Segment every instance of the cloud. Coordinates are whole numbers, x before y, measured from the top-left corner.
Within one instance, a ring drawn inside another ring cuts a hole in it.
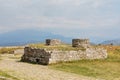
[[[107,29],[114,26],[118,26],[119,24],[119,19],[106,19],[99,17],[97,17],[97,16],[92,19],[83,19],[85,20],[77,19],[72,19],[61,17],[54,17],[38,16],[20,16],[18,17],[14,17],[14,19],[10,20],[12,19],[7,20],[7,23],[9,24],[4,24],[4,22],[1,26],[1,29],[2,27],[1,31],[6,30],[7,27],[8,31],[10,29],[16,30],[17,29],[34,28],[42,29],[51,28],[51,29],[55,30],[51,32],[57,32],[55,33],[59,32],[63,31],[64,30],[62,29],[67,30],[67,31],[64,32],[70,33],[70,32],[74,32],[74,34],[78,33],[79,31],[84,32],[84,31],[88,32],[90,32],[86,30],[95,30],[96,33],[98,29],[98,32],[101,28],[103,29]],[[56,30],[53,29],[58,29]],[[61,32],[63,33],[65,33],[63,32]],[[4,28],[3,27],[4,25]]]
[[[31,28],[40,29],[44,29],[48,31],[50,31],[54,33],[59,34],[66,36],[71,36],[78,37],[82,35],[87,37],[96,36],[101,36],[101,37],[105,35],[106,38],[108,38],[109,34],[112,35],[113,38],[115,36],[112,34],[116,34],[119,33],[120,27],[119,29],[120,23],[120,13],[119,9],[120,5],[119,6],[120,1],[116,0],[0,0],[0,32],[3,33],[7,31],[22,29],[27,29]]]
[[[113,0],[58,0],[60,1],[56,0],[50,0],[49,2],[48,0],[49,5],[63,6],[67,7],[67,6],[71,7],[69,6],[75,7],[73,6],[83,7],[87,6],[88,7],[95,8],[106,5],[107,4],[111,2]]]
[[[5,26],[0,26],[0,34],[8,32],[14,30]]]
[[[102,18],[98,16],[93,16],[92,19],[89,19],[89,18],[82,20],[84,19],[71,19],[63,17],[54,17],[38,16],[33,16],[35,17],[29,16],[19,16],[18,18],[17,16],[15,20],[17,21],[18,20],[17,24],[18,22],[18,24],[15,25],[18,26],[16,25],[22,26],[22,24],[26,25],[23,27],[28,26],[32,26],[47,27],[63,27],[61,28],[65,27],[69,27],[73,28],[71,27],[76,28],[74,27],[80,28],[78,27],[82,28],[86,29],[87,28],[91,28],[89,27],[93,28],[97,27],[98,28],[102,28],[100,27],[104,28],[106,25],[106,27],[109,26],[119,25],[119,19],[117,18],[114,19],[110,18],[112,19],[108,18],[110,19],[106,18]],[[13,21],[14,23],[14,20]]]

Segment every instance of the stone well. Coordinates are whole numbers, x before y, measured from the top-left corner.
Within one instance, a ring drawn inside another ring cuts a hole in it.
[[[89,39],[73,39],[72,42],[72,46],[75,47],[76,47],[89,48],[90,46],[90,44]]]
[[[51,46],[56,45],[57,45],[61,44],[61,40],[57,39],[46,39],[46,45],[53,45]]]

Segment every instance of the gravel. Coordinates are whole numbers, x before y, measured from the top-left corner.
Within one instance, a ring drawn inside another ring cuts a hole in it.
[[[7,73],[11,75],[20,79],[21,80],[97,80],[99,79],[89,78],[91,77],[82,76],[70,73],[59,71],[51,69],[47,66],[40,65],[36,64],[25,63],[23,62],[19,62],[19,59],[8,58],[11,57],[9,56],[13,57],[15,56],[11,54],[7,55],[5,54],[3,55],[2,56],[2,60],[0,62],[0,70],[7,71]]]

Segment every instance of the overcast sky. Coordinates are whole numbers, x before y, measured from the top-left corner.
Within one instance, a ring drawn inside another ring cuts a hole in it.
[[[55,34],[59,34],[65,36],[73,37],[80,38],[78,37],[98,38],[106,40],[109,39],[115,39],[120,38],[120,34],[119,36],[120,30],[120,0],[0,0],[0,34],[3,33],[16,30],[27,29],[35,29],[46,30],[51,32]]]

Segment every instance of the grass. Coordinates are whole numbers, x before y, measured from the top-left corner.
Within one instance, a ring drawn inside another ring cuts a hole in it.
[[[73,73],[80,75],[82,75],[92,77],[99,78],[107,80],[120,80],[120,67],[119,69],[120,65],[120,46],[101,46],[107,49],[108,51],[108,58],[103,60],[83,60],[77,61],[67,62],[63,62],[58,64],[50,65],[50,68],[59,70],[68,72]]]
[[[47,46],[44,44],[40,44],[42,43],[38,44],[30,44],[29,46],[33,48],[43,48],[47,50],[60,50],[65,51],[76,50],[76,51],[80,50],[85,51],[87,49],[83,48],[75,48],[68,44],[64,44],[53,46]]]
[[[11,54],[15,51],[13,50],[22,49],[19,47],[15,47],[17,48],[0,48],[0,54],[6,54],[4,53]]]
[[[107,49],[108,53],[108,58],[103,60],[82,60],[78,61],[66,62],[62,62],[58,64],[55,64],[49,65],[50,68],[63,71],[73,73],[80,75],[91,77],[103,79],[108,80],[120,80],[120,46],[112,46],[108,45],[110,46],[98,46],[96,47],[101,47]],[[48,50],[55,50],[53,49],[58,50],[80,50],[80,48],[74,48],[70,45],[66,45],[50,46],[46,46],[43,44],[32,44],[29,46],[39,48],[46,48]],[[8,78],[12,78],[14,80],[19,80],[15,77],[10,75],[6,72],[0,71],[0,76],[3,76]],[[1,50],[4,52],[6,52],[6,51],[10,52],[11,50],[15,50],[13,49],[5,49],[5,51],[4,50],[4,49]],[[15,58],[16,59],[15,57],[11,57],[11,58]],[[17,58],[19,58],[18,56]]]
[[[0,48],[0,61],[1,59],[1,54],[13,54],[14,52],[14,50],[21,49],[23,49],[21,47],[11,48],[7,48],[3,47],[5,48]]]
[[[11,75],[4,71],[1,71],[0,69],[0,76],[2,77],[9,78],[13,80],[21,80],[19,79],[18,78]],[[2,79],[5,80],[7,79]]]

